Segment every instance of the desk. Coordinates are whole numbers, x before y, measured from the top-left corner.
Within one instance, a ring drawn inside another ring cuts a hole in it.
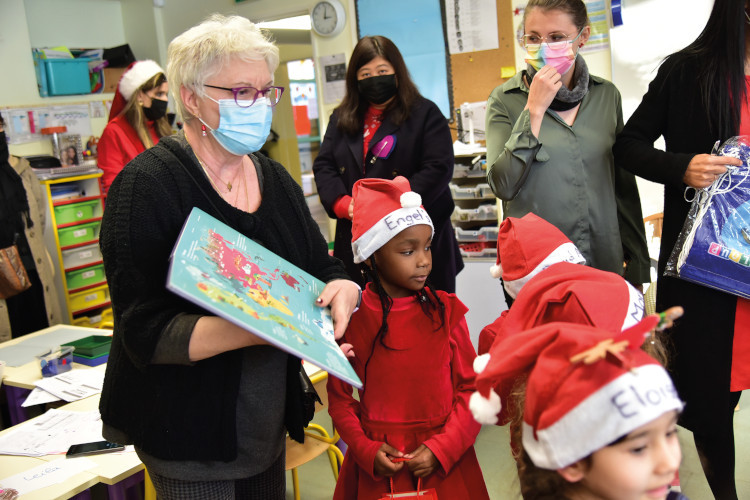
[[[102,483],[107,485],[109,500],[124,500],[127,496],[127,491],[130,487],[138,485],[144,480],[144,467],[135,451],[88,456],[87,458],[98,465],[94,468],[79,473],[62,483],[39,489],[22,496],[20,500],[44,500],[55,499],[64,500],[82,493],[81,498],[90,498],[86,491],[95,484]],[[0,455],[0,481],[5,478],[46,463],[61,459],[61,455],[49,455],[38,457],[32,457]],[[64,405],[59,409],[69,411],[90,411],[98,408],[100,395],[96,395]],[[0,432],[0,436],[9,432],[15,428],[10,428]]]
[[[66,325],[56,325],[0,344],[0,359],[8,360],[3,357],[4,352],[11,352],[11,347],[17,357],[28,357],[34,353],[40,353],[51,347],[50,343],[57,345],[93,335],[109,334],[112,330],[106,330]],[[35,387],[34,382],[41,378],[41,372],[39,364],[34,358],[19,366],[12,366],[8,364],[5,368],[2,382],[5,388],[9,405],[11,425],[15,425],[28,419],[28,412],[21,405],[31,390]],[[73,362],[73,368],[89,368],[91,367]],[[25,354],[17,352],[27,346]]]

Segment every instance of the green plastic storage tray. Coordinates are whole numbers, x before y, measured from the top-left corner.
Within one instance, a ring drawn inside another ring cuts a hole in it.
[[[98,235],[98,230],[100,222],[96,221],[97,222],[86,223],[65,228],[58,229],[58,234],[61,247],[62,246],[72,245],[86,242],[94,240]]]
[[[93,218],[95,209],[99,203],[99,200],[90,200],[85,202],[73,203],[54,207],[55,213],[55,218],[58,225],[70,223]]]
[[[73,353],[77,356],[80,356],[88,358],[95,358],[109,353],[112,339],[111,336],[92,335],[78,340],[63,344],[65,346],[71,346],[75,348]]]
[[[87,286],[105,281],[104,267],[103,264],[96,265],[76,270],[66,272],[66,277],[68,289],[71,290]]]

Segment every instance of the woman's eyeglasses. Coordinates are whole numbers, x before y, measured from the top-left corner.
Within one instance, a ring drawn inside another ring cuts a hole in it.
[[[566,47],[566,44],[572,44],[582,34],[583,28],[574,39],[571,40],[569,36],[560,32],[554,32],[545,37],[534,34],[525,34],[520,40],[525,49],[539,49],[542,43],[551,49],[560,49]]]
[[[280,100],[284,90],[283,87],[272,86],[259,90],[253,87],[243,87],[229,88],[204,84],[205,87],[223,90],[232,92],[236,103],[240,107],[246,108],[252,106],[258,98],[267,98],[270,106],[275,106]]]

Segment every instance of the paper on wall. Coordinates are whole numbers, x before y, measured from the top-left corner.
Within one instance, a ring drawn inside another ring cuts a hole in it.
[[[496,0],[445,0],[446,30],[448,40],[449,52],[454,54],[484,50],[499,49],[499,44]]]

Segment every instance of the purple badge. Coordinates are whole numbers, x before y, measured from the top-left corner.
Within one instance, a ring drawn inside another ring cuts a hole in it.
[[[374,146],[373,151],[372,149],[374,158],[380,158],[387,159],[391,153],[395,145],[396,141],[396,135],[388,135],[381,140]]]

